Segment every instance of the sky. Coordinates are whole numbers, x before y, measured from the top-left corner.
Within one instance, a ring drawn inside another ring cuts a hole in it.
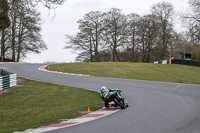
[[[136,13],[142,16],[149,13],[152,6],[153,5],[164,1],[172,3],[176,12],[187,11],[189,6],[188,4],[188,0],[68,0],[62,5],[56,7],[58,9],[49,11],[48,9],[42,6],[39,6],[38,9],[41,13],[41,18],[43,19],[41,27],[42,29],[41,33],[42,37],[46,44],[49,50],[43,51],[39,54],[28,54],[26,58],[22,61],[29,63],[40,63],[49,62],[66,63],[75,62],[77,54],[71,51],[74,51],[69,49],[64,49],[67,41],[65,35],[75,35],[78,31],[78,26],[77,21],[83,18],[83,16],[91,11],[98,11],[107,12],[109,9],[114,8],[122,9],[122,10],[126,15],[130,13]],[[182,27],[176,19],[175,23],[176,25],[175,29],[179,31]]]

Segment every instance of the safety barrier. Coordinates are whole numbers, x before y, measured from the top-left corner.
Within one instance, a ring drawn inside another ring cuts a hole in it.
[[[161,61],[156,61],[153,63],[158,64],[169,64],[170,61],[168,60],[163,60]]]
[[[177,64],[184,65],[195,66],[200,67],[200,61],[192,60],[188,60],[178,59],[174,59],[172,58],[168,60],[156,61],[152,63],[159,64]]]
[[[184,65],[195,66],[200,67],[200,61],[193,60],[189,60],[177,59],[173,59],[172,62],[172,64],[179,64]]]
[[[17,74],[11,73],[6,71],[2,69],[0,69],[1,74],[0,79],[0,90],[3,90],[17,85]]]

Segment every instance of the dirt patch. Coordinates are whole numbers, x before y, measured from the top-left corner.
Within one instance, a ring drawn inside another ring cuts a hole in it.
[[[18,87],[16,86],[14,87],[9,88],[2,90],[0,90],[0,95],[1,95],[10,91]]]

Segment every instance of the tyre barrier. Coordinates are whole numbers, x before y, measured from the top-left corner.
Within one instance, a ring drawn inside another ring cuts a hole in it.
[[[0,77],[0,90],[3,90],[17,85],[17,74],[11,73],[6,71],[2,69],[0,69],[1,74]]]

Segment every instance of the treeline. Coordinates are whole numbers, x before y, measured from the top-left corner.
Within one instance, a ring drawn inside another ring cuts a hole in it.
[[[47,47],[42,38],[41,33],[40,35],[41,29],[41,21],[40,14],[36,9],[34,5],[28,1],[20,0],[1,0],[0,7],[1,5],[1,10],[3,6],[7,5],[6,11],[2,10],[1,15],[5,17],[3,19],[1,18],[5,22],[0,22],[0,29],[1,49],[1,57],[5,57],[13,60],[19,62],[21,58],[26,57],[27,54],[31,52],[34,53],[39,53],[43,50],[47,49]]]
[[[1,57],[12,59],[12,61],[16,61],[18,62],[23,58],[29,53],[39,53],[42,51],[47,49],[47,47],[42,38],[41,33],[40,35],[41,29],[41,22],[40,13],[36,10],[38,9],[38,5],[41,4],[50,10],[52,9],[56,9],[57,5],[61,5],[67,0],[0,0],[0,37]]]
[[[200,8],[199,9],[200,2],[195,0],[190,0],[190,4],[193,9],[190,14],[184,14],[180,15],[181,21],[183,20],[188,30],[183,33],[177,33],[174,29],[174,16],[175,12],[172,4],[167,2],[158,3],[152,6],[150,14],[145,15],[141,16],[135,13],[125,15],[122,10],[114,8],[110,9],[108,12],[94,11],[85,14],[83,18],[78,21],[79,27],[79,32],[74,36],[70,35],[66,35],[67,42],[65,43],[67,44],[65,48],[72,49],[78,53],[77,61],[90,62],[111,61],[146,62],[152,62],[157,60],[161,60],[168,59],[174,55],[175,49],[180,48],[186,49],[186,52],[191,52],[193,56],[192,58],[200,60],[200,47],[199,43],[200,37],[200,32],[199,28],[200,20],[199,18]]]

